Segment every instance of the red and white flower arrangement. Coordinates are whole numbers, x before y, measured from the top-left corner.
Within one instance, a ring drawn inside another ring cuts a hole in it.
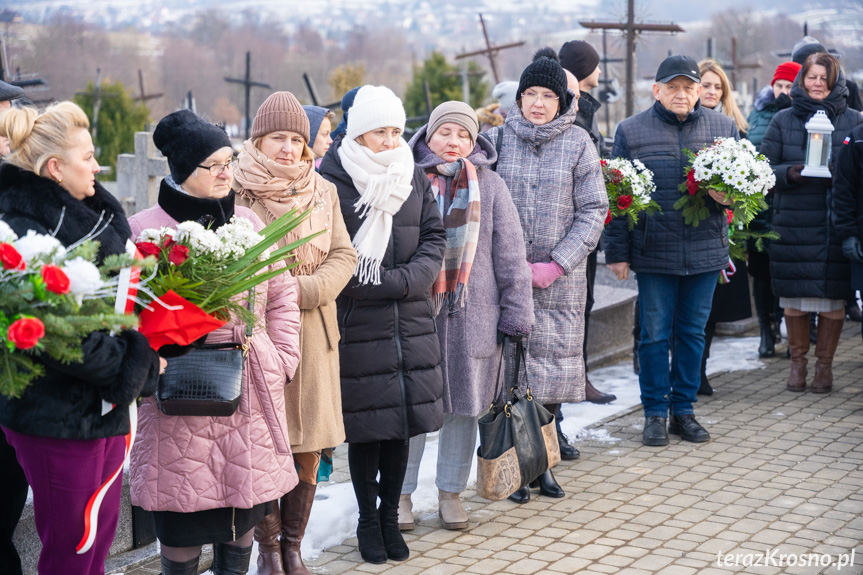
[[[775,184],[775,176],[767,158],[758,152],[749,140],[737,140],[733,138],[716,138],[714,143],[695,154],[689,150],[685,150],[690,162],[685,168],[686,181],[679,188],[683,195],[674,205],[675,209],[681,210],[687,224],[697,227],[710,213],[704,199],[710,189],[727,194],[726,198],[732,202],[727,206],[732,214],[732,225],[747,225],[761,211],[767,208],[765,196]]]
[[[600,161],[609,202],[609,210],[605,222],[606,226],[615,217],[625,216],[628,220],[628,226],[630,230],[636,225],[640,214],[650,214],[661,210],[659,205],[650,197],[655,188],[653,173],[638,160],[631,161],[621,158]]]

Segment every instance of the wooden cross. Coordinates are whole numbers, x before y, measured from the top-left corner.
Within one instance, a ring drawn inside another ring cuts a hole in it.
[[[628,0],[628,13],[626,22],[591,22],[583,21],[578,23],[582,26],[589,29],[604,30],[619,30],[623,31],[627,41],[626,56],[626,117],[632,116],[634,112],[634,61],[636,32],[660,32],[675,33],[686,31],[676,24],[639,24],[635,22],[634,0]]]
[[[158,198],[160,179],[169,173],[167,161],[158,151],[152,141],[152,134],[148,132],[136,132],[134,138],[135,154],[119,154],[117,160],[117,186],[119,198],[130,197],[134,199],[134,208],[132,213],[145,209],[155,204]]]
[[[146,94],[144,87],[143,76],[142,70],[138,69],[139,86],[140,90],[140,96],[136,98],[136,101],[145,102],[148,100],[155,99],[163,97],[163,93],[150,94]]]
[[[245,139],[249,138],[251,126],[250,103],[250,92],[252,87],[259,87],[271,89],[270,85],[265,83],[252,81],[251,76],[250,52],[246,51],[245,74],[243,79],[224,77],[225,82],[243,84],[245,89]]]
[[[500,83],[500,79],[497,71],[495,57],[497,53],[501,50],[522,46],[524,41],[517,42],[496,46],[492,46],[490,42],[482,14],[480,12],[479,17],[483,32],[486,47],[485,49],[456,55],[455,59],[461,59],[483,54],[487,55],[496,84]]]

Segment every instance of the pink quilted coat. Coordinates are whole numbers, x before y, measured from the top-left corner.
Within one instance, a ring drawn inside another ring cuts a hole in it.
[[[148,510],[159,511],[190,512],[226,507],[247,508],[277,499],[292,489],[298,483],[287,430],[284,387],[293,376],[299,362],[300,313],[297,303],[297,283],[290,273],[284,273],[256,287],[256,316],[266,318],[266,326],[255,327],[246,365],[241,402],[235,414],[229,417],[166,416],[160,412],[153,397],[144,399],[139,410],[138,435],[131,454],[130,477],[132,503]],[[157,205],[132,216],[129,220],[134,240],[142,229],[176,225],[176,221]],[[245,340],[245,326],[230,323],[208,335],[207,343]],[[260,219],[248,208],[237,207],[235,215],[249,218],[258,230],[264,227]]]

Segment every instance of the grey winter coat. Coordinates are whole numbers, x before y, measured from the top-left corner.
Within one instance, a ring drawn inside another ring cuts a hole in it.
[[[503,136],[497,171],[508,186],[521,221],[528,261],[534,263],[556,261],[566,273],[546,289],[535,288],[533,292],[535,323],[526,345],[529,380],[535,396],[543,403],[578,402],[584,399],[585,369],[583,357],[584,313],[586,298],[586,258],[597,246],[608,209],[608,202],[596,149],[586,131],[575,126],[576,113],[571,105],[550,123],[539,126],[530,123],[515,107],[503,127],[488,132],[493,144]]]
[[[710,214],[697,228],[686,224],[681,212],[672,206],[681,196],[678,186],[685,180],[684,169],[688,162],[683,148],[696,152],[709,145],[718,137],[739,138],[734,120],[719,112],[703,108],[699,102],[683,121],[657,101],[651,108],[621,122],[616,132],[612,156],[639,160],[653,172],[656,189],[651,196],[661,207],[663,212],[641,217],[633,230],[628,231],[625,218],[617,218],[608,225],[603,239],[607,263],[628,262],[634,272],[689,275],[721,270],[728,265],[728,232],[727,217],[722,206],[709,198],[705,200]]]
[[[487,409],[492,401],[502,346],[497,344],[497,330],[510,335],[529,335],[533,321],[533,306],[530,269],[527,263],[519,217],[505,183],[489,166],[498,159],[494,147],[484,135],[479,135],[476,146],[467,159],[476,167],[481,202],[480,229],[476,252],[467,285],[468,289],[464,307],[450,309],[445,303],[435,320],[441,347],[443,379],[443,404],[445,413],[475,417]],[[416,166],[437,174],[435,167],[446,162],[432,152],[425,143],[426,125],[415,134],[410,142]],[[447,187],[451,186],[453,177],[446,177]]]

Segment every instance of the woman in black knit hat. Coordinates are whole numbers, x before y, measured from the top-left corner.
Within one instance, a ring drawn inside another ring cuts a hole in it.
[[[576,126],[577,98],[567,87],[567,78],[553,49],[543,48],[521,74],[516,101],[519,113],[510,113],[503,126],[490,131],[488,136],[500,149],[497,171],[507,184],[520,217],[528,260],[532,273],[535,322],[528,344],[527,375],[534,396],[552,413],[556,413],[561,402],[583,402],[585,395],[585,370],[582,350],[584,335],[584,310],[586,302],[586,258],[597,246],[608,210],[608,203],[597,151],[586,131]],[[532,483],[545,496],[563,497],[564,493],[549,470]],[[528,501],[531,493],[525,487],[510,498],[519,503]]]

